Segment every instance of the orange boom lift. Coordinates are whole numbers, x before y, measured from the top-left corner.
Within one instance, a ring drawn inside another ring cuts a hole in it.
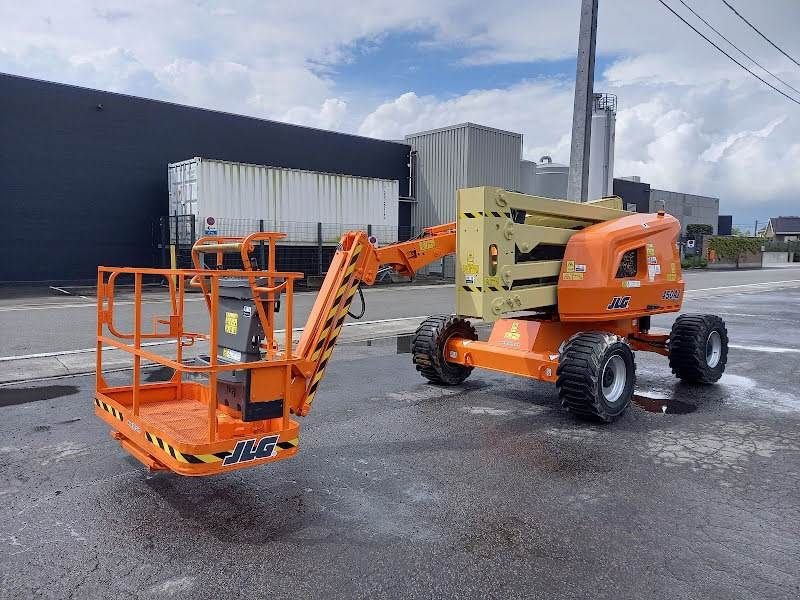
[[[242,238],[203,237],[193,246],[193,270],[98,267],[96,412],[109,426],[122,447],[152,470],[167,469],[183,475],[209,475],[286,458],[298,452],[299,418],[309,413],[358,286],[373,284],[382,265],[408,277],[433,261],[457,252],[456,297],[457,315],[429,317],[419,326],[413,341],[413,362],[424,377],[437,384],[458,385],[477,367],[556,383],[563,406],[578,415],[608,422],[620,415],[630,403],[634,384],[634,349],[668,355],[673,372],[684,380],[710,384],[721,376],[727,357],[727,332],[720,318],[707,315],[680,316],[670,332],[651,331],[650,315],[680,310],[684,287],[677,249],[678,221],[667,214],[632,214],[619,210],[619,199],[584,205],[516,194],[495,188],[460,190],[457,222],[426,228],[420,238],[376,248],[363,231],[351,231],[343,235],[298,341],[293,340],[293,285],[303,274],[276,271],[276,245],[284,233],[255,233]],[[151,328],[145,328],[143,283],[157,277],[167,282],[171,314],[152,317]],[[121,350],[133,357],[131,385],[110,386],[103,373],[104,346]],[[208,333],[187,328],[185,295],[188,288],[198,289],[208,309]],[[121,308],[113,302],[118,278],[133,279],[132,329],[124,331],[118,323]],[[175,370],[169,382],[143,382],[142,369],[146,364],[158,364]],[[488,340],[481,342],[467,317],[495,323]],[[221,268],[228,254],[238,255],[242,269]],[[208,356],[188,353],[200,340],[208,343]],[[266,270],[258,269],[254,255],[263,248],[267,258]],[[283,331],[275,330],[282,303]],[[218,268],[205,266],[211,256]]]

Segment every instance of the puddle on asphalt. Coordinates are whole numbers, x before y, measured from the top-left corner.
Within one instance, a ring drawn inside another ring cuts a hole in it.
[[[0,407],[4,407],[44,400],[49,400],[77,394],[79,390],[78,386],[68,385],[52,385],[48,386],[20,388],[5,387],[0,389]]]
[[[687,414],[693,412],[697,409],[696,405],[676,399],[653,398],[637,394],[633,394],[632,402],[644,410],[652,413],[673,414]]]

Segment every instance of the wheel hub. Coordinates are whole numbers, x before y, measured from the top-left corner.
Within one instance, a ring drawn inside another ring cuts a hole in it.
[[[706,361],[709,367],[714,368],[719,363],[722,351],[722,346],[721,337],[718,331],[715,330],[710,333],[706,342]]]
[[[602,391],[604,396],[609,403],[614,403],[620,400],[623,394],[627,380],[627,371],[624,359],[619,354],[615,354],[608,359],[603,368],[601,379]]]

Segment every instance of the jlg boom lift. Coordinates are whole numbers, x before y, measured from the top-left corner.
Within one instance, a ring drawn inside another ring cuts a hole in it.
[[[456,315],[428,317],[419,327],[412,343],[414,364],[423,377],[437,384],[458,385],[477,367],[555,383],[563,406],[577,415],[610,423],[629,406],[635,383],[634,349],[667,355],[674,375],[687,382],[714,383],[723,373],[727,359],[728,335],[720,317],[709,315],[680,315],[668,333],[651,329],[651,315],[680,311],[684,288],[677,244],[680,225],[671,215],[622,212],[618,197],[585,204],[529,196],[489,187],[459,190],[456,222],[426,229],[418,239],[377,248],[363,231],[343,235],[298,343],[292,337],[294,283],[302,274],[276,271],[276,245],[283,233],[256,233],[243,238],[203,237],[193,247],[194,270],[98,268],[97,375],[96,414],[112,427],[112,434],[125,449],[151,469],[168,469],[183,475],[209,475],[290,457],[298,451],[299,417],[308,415],[355,294],[361,284],[372,285],[382,264],[406,276],[443,256],[456,252]],[[164,277],[169,287],[170,315],[153,318],[150,330],[143,327],[143,279]],[[109,386],[103,374],[103,345],[120,349],[133,356],[132,383],[125,386]],[[114,291],[119,276],[134,279],[133,329],[123,332],[115,320]],[[188,286],[198,288],[208,308],[209,333],[187,330],[184,296]],[[143,360],[175,369],[170,381],[148,383],[142,381]],[[481,341],[468,318],[494,323],[488,340]],[[219,268],[230,252],[240,257],[242,269],[208,268],[211,255]],[[188,349],[202,339],[208,342],[209,356],[188,357]],[[149,348],[154,339],[175,349],[168,358]],[[268,256],[266,270],[258,270],[254,256],[263,244]],[[277,336],[276,319],[280,302],[284,308],[284,333]]]

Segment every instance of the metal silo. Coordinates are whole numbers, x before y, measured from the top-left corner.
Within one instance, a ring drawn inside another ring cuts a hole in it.
[[[612,94],[598,93],[594,95],[592,114],[592,121],[587,200],[593,200],[613,194],[613,176],[614,156],[615,126],[617,102],[616,96]]]
[[[569,166],[562,164],[553,162],[550,156],[542,156],[539,163],[536,167],[536,194],[540,196],[559,199],[564,199],[567,195],[567,191],[569,171]]]

